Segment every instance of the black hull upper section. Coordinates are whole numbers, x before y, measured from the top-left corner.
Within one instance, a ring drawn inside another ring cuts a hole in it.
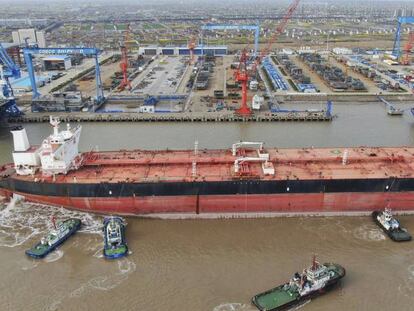
[[[37,195],[73,197],[121,197],[144,196],[166,196],[189,195],[223,195],[246,194],[272,194],[325,193],[362,192],[395,192],[414,191],[414,178],[395,179],[397,178],[378,179],[304,180],[277,180],[273,181],[253,180],[220,181],[174,182],[132,183],[123,182],[119,183],[60,183],[25,181],[10,177],[0,180],[0,187],[10,191]]]

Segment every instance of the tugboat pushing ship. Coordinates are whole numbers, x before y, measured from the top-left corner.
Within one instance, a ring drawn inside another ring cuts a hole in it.
[[[386,148],[379,147],[339,148],[307,148],[291,149],[265,148],[262,142],[236,142],[230,149],[200,150],[196,143],[193,150],[166,150],[162,151],[130,150],[79,153],[78,148],[82,126],[72,127],[68,124],[66,129],[59,130],[59,118],[51,118],[53,133],[37,147],[29,143],[25,129],[20,127],[12,130],[14,143],[13,162],[0,167],[0,196],[11,197],[14,193],[24,197],[27,201],[105,214],[187,218],[196,217],[222,217],[238,215],[249,216],[296,214],[335,214],[371,212],[379,206],[388,206],[395,210],[414,211],[414,147]]]
[[[396,219],[393,216],[390,209],[387,208],[383,211],[373,211],[372,216],[374,221],[392,240],[398,242],[407,241],[411,241],[412,237],[406,229],[401,227],[400,222]]]

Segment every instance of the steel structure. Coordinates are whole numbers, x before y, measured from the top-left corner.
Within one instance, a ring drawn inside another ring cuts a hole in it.
[[[260,28],[259,24],[258,23],[255,25],[228,25],[210,24],[204,25],[200,28],[203,30],[246,30],[253,31],[255,32],[254,47],[254,56],[257,56],[258,51]],[[201,45],[203,48],[203,37],[201,34]],[[202,50],[202,55],[204,54]]]
[[[190,65],[193,64],[194,60],[194,51],[196,47],[196,42],[195,42],[196,40],[194,36],[190,38],[190,41],[188,45],[188,48],[190,52]]]
[[[393,48],[393,55],[397,57],[398,59],[401,55],[401,28],[403,24],[414,24],[414,17],[398,17],[397,29],[396,31],[394,43]]]
[[[9,81],[9,78],[13,78],[17,79],[21,77],[21,72],[19,66],[16,65],[11,58],[7,53],[6,49],[0,44],[0,61],[1,65],[0,72],[0,98],[5,102],[0,108],[0,118],[5,115],[6,116],[18,116],[22,114],[17,105],[14,97],[13,90]]]
[[[409,65],[410,63],[410,54],[414,44],[414,32],[410,32],[409,35],[408,40],[404,48],[404,55],[403,55],[401,63],[404,65]]]
[[[252,113],[251,109],[247,106],[247,85],[249,78],[247,70],[247,55],[245,50],[243,50],[241,55],[238,69],[235,72],[235,79],[236,81],[241,83],[242,89],[242,104],[240,108],[235,111],[236,113],[242,116],[248,116],[252,114]]]
[[[32,98],[35,99],[39,98],[42,95],[38,92],[35,79],[35,75],[32,60],[33,55],[59,55],[76,54],[80,54],[88,56],[93,56],[95,59],[95,67],[96,89],[96,97],[95,99],[97,104],[102,104],[105,100],[100,72],[100,68],[99,64],[98,55],[100,54],[100,50],[95,48],[45,48],[31,47],[27,47],[23,49],[24,57],[30,79],[32,90]]]
[[[132,89],[131,82],[129,79],[128,74],[128,67],[129,63],[128,54],[128,47],[126,42],[130,41],[129,40],[130,29],[130,25],[128,25],[124,36],[124,42],[121,46],[121,56],[122,62],[121,60],[120,67],[121,69],[123,74],[123,78],[118,88],[120,90],[118,91],[123,91],[127,86],[130,91]]]
[[[247,116],[253,113],[247,105],[247,83],[249,79],[246,62],[247,62],[247,53],[246,49],[244,49],[241,56],[239,66],[235,74],[235,80],[241,83],[242,87],[242,101],[241,106],[237,111],[236,109],[236,114]],[[283,17],[275,32],[270,39],[266,47],[260,54],[256,59],[254,63],[253,70],[253,74],[255,74],[257,65],[260,64],[264,57],[268,55],[271,47],[273,43],[277,40],[278,36],[283,32],[286,26],[299,4],[300,0],[294,0],[290,5],[286,13]]]
[[[21,76],[20,68],[15,64],[11,58],[7,53],[5,48],[0,44],[0,61],[3,65],[3,73],[5,78],[13,77],[14,78],[20,78]]]
[[[300,0],[294,0],[289,6],[287,11],[280,22],[272,36],[268,42],[264,50],[260,52],[260,57],[259,61],[260,61],[266,56],[269,54],[271,47],[276,41],[279,35],[282,34],[291,18],[296,10],[300,2]]]

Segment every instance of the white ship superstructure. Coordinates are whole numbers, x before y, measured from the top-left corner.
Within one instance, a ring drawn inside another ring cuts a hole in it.
[[[17,174],[22,175],[28,175],[35,174],[38,169],[41,169],[43,175],[67,174],[68,171],[78,168],[82,160],[79,154],[78,146],[81,132],[81,125],[72,129],[68,123],[66,130],[59,131],[59,126],[60,122],[58,118],[50,117],[50,123],[53,127],[53,134],[44,139],[40,147],[31,146],[28,139],[26,129],[19,127],[12,130],[14,145],[13,159]]]

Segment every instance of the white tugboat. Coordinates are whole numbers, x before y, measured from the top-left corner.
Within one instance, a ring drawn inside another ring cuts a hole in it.
[[[381,227],[384,232],[393,240],[398,242],[403,241],[411,241],[411,236],[405,228],[402,228],[399,221],[393,217],[391,210],[385,207],[384,211],[373,211],[372,216],[377,225]]]

